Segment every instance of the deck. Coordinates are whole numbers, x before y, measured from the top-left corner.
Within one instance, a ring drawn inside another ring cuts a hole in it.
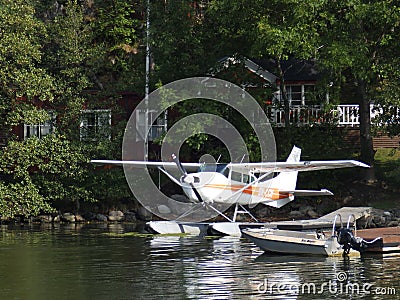
[[[383,241],[383,248],[373,248],[368,250],[368,252],[383,253],[400,252],[400,227],[398,226],[396,227],[376,228],[357,230],[357,236],[361,237],[366,240],[372,240],[377,237],[381,237]]]

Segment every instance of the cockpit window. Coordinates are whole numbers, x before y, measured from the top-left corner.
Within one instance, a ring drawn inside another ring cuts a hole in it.
[[[227,169],[227,164],[204,164],[200,166],[198,172],[217,172],[222,174],[227,177],[228,177],[229,171],[228,167]]]

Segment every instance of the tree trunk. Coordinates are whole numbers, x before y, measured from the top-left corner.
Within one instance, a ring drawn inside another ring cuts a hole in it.
[[[281,99],[283,99],[284,107],[284,116],[285,128],[287,132],[290,130],[290,107],[285,84],[284,75],[281,65],[280,60],[277,56],[275,59],[276,68],[278,73],[279,81],[279,86],[281,95]]]
[[[358,82],[358,90],[360,98],[359,109],[360,131],[361,160],[372,167],[368,169],[364,169],[363,179],[367,181],[372,181],[376,180],[374,167],[373,165],[374,161],[373,138],[372,140],[371,129],[370,104],[370,100],[367,94],[365,81],[360,79]]]

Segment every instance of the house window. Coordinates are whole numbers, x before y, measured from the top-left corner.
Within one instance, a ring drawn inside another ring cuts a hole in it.
[[[81,112],[80,135],[80,139],[83,141],[94,141],[104,139],[111,139],[111,110],[85,110]]]
[[[289,101],[290,106],[301,106],[313,104],[316,104],[315,85],[303,85],[300,84],[296,85],[286,85],[287,96]],[[279,101],[283,101],[281,95],[282,94],[278,91],[275,95],[275,96]]]
[[[164,111],[160,116],[156,117],[158,113],[156,110],[149,110],[147,116],[148,120],[148,125],[146,128],[146,119],[145,110],[136,110],[136,126],[138,133],[137,137],[137,141],[144,140],[145,135],[145,131],[148,130],[148,141],[152,141],[162,136],[167,130],[167,111]]]
[[[296,106],[303,105],[305,104],[305,100],[303,96],[304,89],[302,88],[305,86],[299,85],[294,85],[290,86],[287,86],[287,90],[289,102],[291,106]]]
[[[36,137],[41,138],[45,136],[54,132],[55,131],[56,115],[54,112],[48,111],[49,117],[51,118],[45,122],[41,124],[24,124],[24,139],[28,139],[28,138],[36,136]]]

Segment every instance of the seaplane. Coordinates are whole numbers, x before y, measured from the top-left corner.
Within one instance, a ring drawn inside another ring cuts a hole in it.
[[[334,194],[327,189],[314,190],[296,189],[298,172],[323,170],[353,167],[359,167],[370,168],[367,164],[354,160],[301,161],[301,149],[294,146],[285,162],[273,162],[217,163],[213,164],[199,163],[182,163],[175,154],[172,154],[172,161],[168,162],[116,160],[90,160],[94,164],[106,164],[127,165],[137,168],[151,167],[157,168],[176,184],[180,186],[188,199],[193,203],[192,207],[174,220],[164,221],[151,221],[147,223],[151,229],[159,233],[199,233],[206,228],[203,223],[179,222],[200,209],[210,209],[225,218],[227,222],[213,222],[208,224],[208,228],[220,233],[230,235],[241,235],[240,226],[260,224],[245,206],[253,207],[259,204],[279,208],[291,202],[298,196],[330,196]],[[217,208],[218,204],[228,206],[235,205],[233,216],[229,217]],[[238,214],[248,214],[254,222],[250,223],[236,222]],[[167,170],[172,167],[181,174],[177,178]],[[196,172],[188,173],[187,169],[197,168]]]

